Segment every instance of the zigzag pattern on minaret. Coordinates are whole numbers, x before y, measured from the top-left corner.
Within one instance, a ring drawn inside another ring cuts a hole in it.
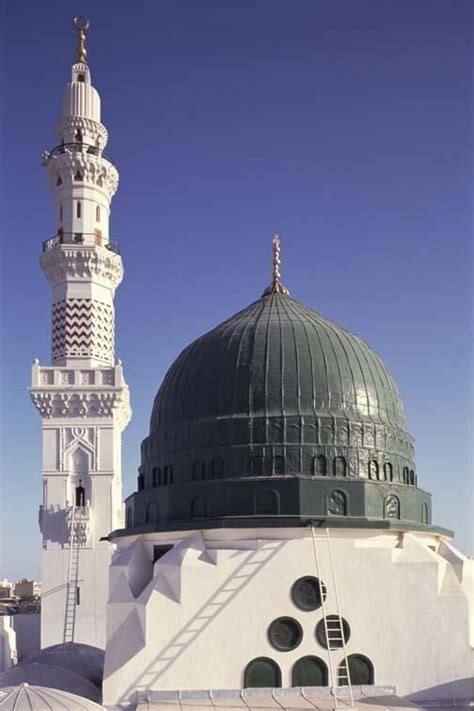
[[[100,302],[92,299],[86,298],[82,299],[68,299],[60,301],[54,303],[52,311],[52,362],[70,356],[96,358],[109,364],[113,364],[114,356],[114,312],[113,305]]]

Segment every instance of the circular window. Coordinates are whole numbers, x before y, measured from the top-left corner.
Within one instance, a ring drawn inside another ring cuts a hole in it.
[[[276,649],[280,651],[289,651],[294,649],[300,644],[302,637],[302,630],[301,626],[295,619],[287,617],[282,617],[273,621],[268,628],[268,638],[271,645]]]
[[[320,645],[327,649],[329,640],[329,648],[332,650],[343,646],[343,640],[346,645],[350,637],[350,627],[346,620],[338,615],[329,615],[318,622],[316,626],[315,633],[316,638]]]
[[[317,578],[312,576],[305,576],[297,580],[293,585],[291,589],[291,596],[294,603],[298,608],[304,611],[312,611],[318,609],[326,599],[326,588],[323,582]],[[321,598],[322,594],[323,600]]]

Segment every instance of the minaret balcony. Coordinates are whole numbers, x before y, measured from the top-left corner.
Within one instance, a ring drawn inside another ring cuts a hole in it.
[[[43,254],[53,249],[59,248],[63,246],[84,246],[101,247],[106,249],[120,256],[120,249],[117,243],[109,240],[105,240],[102,236],[96,233],[87,233],[79,232],[75,233],[69,232],[59,232],[57,235],[43,242]]]
[[[100,157],[114,165],[113,161],[110,158],[101,148],[92,144],[88,144],[84,142],[75,142],[71,143],[65,143],[57,146],[50,151],[45,152],[43,155],[43,161],[46,165],[51,158],[55,158],[70,153],[78,153]]]

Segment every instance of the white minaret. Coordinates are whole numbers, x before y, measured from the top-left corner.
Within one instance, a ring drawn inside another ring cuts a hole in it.
[[[111,199],[118,186],[118,171],[104,152],[108,137],[107,130],[101,122],[99,94],[92,85],[90,71],[86,62],[85,31],[90,24],[82,18],[75,18],[78,35],[78,56],[64,93],[62,115],[56,127],[58,146],[42,156],[55,201],[56,235],[42,244],[41,266],[52,287],[52,365],[44,366],[35,361],[32,370],[31,397],[43,420],[43,498],[39,520],[43,538],[41,647],[72,641],[105,647],[105,619],[111,544],[100,539],[123,525],[121,470],[121,434],[130,419],[129,395],[120,362],[114,359],[114,293],[124,274],[118,246],[109,240],[108,225]]]

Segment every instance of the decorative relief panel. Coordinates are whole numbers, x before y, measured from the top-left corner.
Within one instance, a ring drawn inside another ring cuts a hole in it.
[[[50,249],[41,256],[41,266],[50,282],[54,285],[63,282],[65,278],[86,277],[115,289],[123,278],[123,267],[121,257],[106,250],[101,247],[92,247],[87,249],[82,246],[63,245],[61,249]]]
[[[114,355],[114,313],[112,305],[89,299],[68,299],[53,303],[52,315],[52,356],[53,362],[70,356],[93,357],[113,364]],[[82,372],[82,384],[90,384],[93,380],[93,373]]]
[[[53,385],[54,383],[54,372],[50,370],[43,370],[40,374],[40,383],[43,385]]]
[[[123,427],[127,425],[131,415],[128,388],[124,387],[118,391],[110,392],[104,391],[80,393],[31,391],[31,398],[41,416],[47,419],[63,417],[71,418],[108,417],[113,415],[116,422]]]

